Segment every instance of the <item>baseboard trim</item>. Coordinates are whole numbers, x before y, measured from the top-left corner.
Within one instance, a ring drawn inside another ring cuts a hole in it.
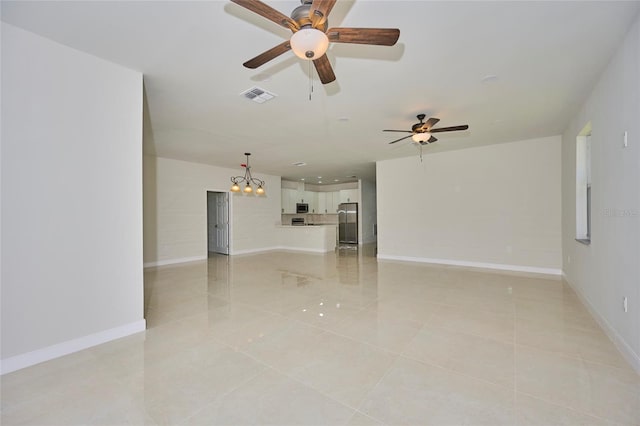
[[[288,247],[283,246],[279,248],[279,250],[284,251],[300,252],[313,253],[318,253],[322,254],[326,253],[333,252],[335,251],[335,247],[328,249],[314,249],[308,248]]]
[[[602,315],[600,315],[588,298],[582,293],[580,289],[571,282],[563,271],[562,276],[567,283],[575,292],[580,300],[616,347],[636,372],[640,375],[640,355],[636,353]]]
[[[439,259],[416,257],[401,256],[389,255],[378,253],[377,258],[381,260],[392,260],[414,262],[465,267],[505,271],[522,272],[527,273],[548,275],[561,276],[563,270],[552,268],[545,268],[517,265],[499,264],[479,262],[444,259]]]
[[[229,255],[237,255],[254,254],[270,252],[279,250],[280,249],[277,245],[272,247],[266,247],[254,249],[235,250]]]
[[[148,262],[144,263],[144,268],[162,266],[174,264],[205,260],[207,259],[207,255],[202,256],[197,256],[181,258],[172,259],[156,261]]]
[[[231,255],[238,255],[255,254],[279,251],[304,252],[311,253],[324,253],[333,252],[336,247],[325,250],[321,249],[301,248],[297,247],[281,246],[270,247],[257,249],[253,249],[234,251]]]
[[[144,319],[121,326],[50,346],[23,354],[11,357],[0,361],[0,375],[2,375],[70,354],[76,352],[114,340],[144,331],[146,328],[146,321]]]
[[[243,255],[265,253],[276,251],[290,251],[297,252],[320,253],[326,253],[334,251],[335,247],[326,250],[283,246],[273,246],[271,247],[266,247],[253,249],[237,250],[228,254],[231,255]],[[205,260],[209,257],[205,256],[198,256],[156,261],[144,263],[144,268],[163,266]]]

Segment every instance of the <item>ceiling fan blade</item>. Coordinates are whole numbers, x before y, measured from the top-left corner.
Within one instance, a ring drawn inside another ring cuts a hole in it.
[[[430,143],[436,142],[438,139],[433,136],[431,136],[428,140],[427,142]]]
[[[466,130],[470,127],[467,125],[458,125],[460,126],[443,127],[445,128],[431,129],[430,128],[429,133],[437,133],[441,132],[458,131]]]
[[[382,131],[387,132],[398,132],[409,133],[413,133],[412,131],[402,130],[391,130],[387,129]]]
[[[377,45],[391,46],[395,44],[399,37],[400,33],[399,29],[369,28],[329,28],[326,33],[331,42]]]
[[[290,43],[288,40],[272,48],[249,60],[243,64],[246,67],[252,69],[258,68],[260,66],[282,54],[290,50],[291,48]]]
[[[258,0],[231,0],[232,2],[249,10],[275,23],[293,31],[299,30],[299,27],[297,23],[289,17],[274,9],[268,5]]]
[[[322,83],[322,84],[326,84],[334,81],[336,78],[331,66],[330,61],[325,53],[323,56],[313,61],[315,67]]]
[[[328,16],[336,2],[336,0],[313,0],[313,2],[309,12],[309,17],[312,22],[312,27],[317,28],[321,26],[327,21]]]
[[[424,130],[428,130],[438,122],[441,121],[437,118],[433,117],[431,117],[423,124],[422,129]]]
[[[393,144],[395,143],[411,137],[413,135],[409,135],[393,141],[391,142],[389,142],[389,144]]]

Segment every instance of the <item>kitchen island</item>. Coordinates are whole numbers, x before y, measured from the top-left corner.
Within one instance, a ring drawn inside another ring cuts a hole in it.
[[[276,225],[278,235],[281,249],[322,253],[334,251],[337,239],[337,225],[332,224],[330,225],[306,225],[302,226],[282,225]]]

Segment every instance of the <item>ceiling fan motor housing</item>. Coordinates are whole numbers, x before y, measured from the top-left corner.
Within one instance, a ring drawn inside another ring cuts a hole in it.
[[[413,125],[411,130],[415,133],[422,133],[426,132],[426,130],[422,128],[424,124],[423,120],[427,116],[424,114],[418,114],[417,117],[420,121],[420,122]]]
[[[302,4],[294,9],[291,14],[291,18],[299,25],[301,30],[307,28],[311,28],[313,24],[310,17],[310,11],[312,3],[313,2],[309,1],[301,0]],[[329,21],[325,20],[322,25],[315,28],[321,31],[326,32],[328,26],[328,22]]]

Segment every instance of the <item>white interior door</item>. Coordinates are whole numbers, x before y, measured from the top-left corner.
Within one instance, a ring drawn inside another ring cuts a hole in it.
[[[225,192],[207,192],[208,244],[208,251],[223,254],[229,254],[229,194]]]

